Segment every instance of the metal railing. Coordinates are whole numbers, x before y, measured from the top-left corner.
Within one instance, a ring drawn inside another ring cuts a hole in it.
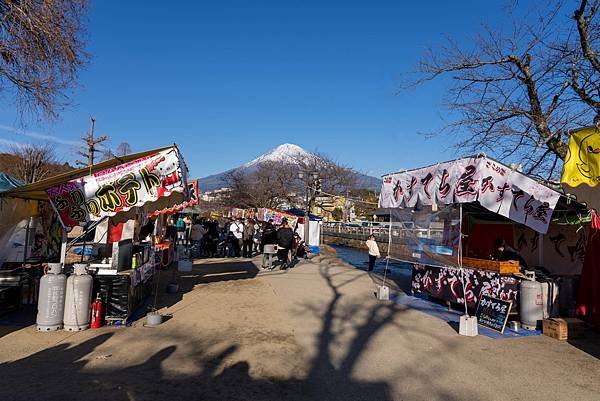
[[[368,226],[354,225],[351,223],[336,223],[328,222],[323,224],[323,232],[327,234],[347,234],[364,236],[373,235],[380,237],[385,237],[389,236],[390,226]],[[392,226],[391,232],[392,237],[407,237],[436,238],[441,239],[443,235],[443,230],[435,228],[413,228],[407,224],[405,225]]]

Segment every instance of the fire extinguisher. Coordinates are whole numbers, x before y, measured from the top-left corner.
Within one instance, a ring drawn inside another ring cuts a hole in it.
[[[98,293],[95,301],[91,304],[92,311],[91,316],[92,314],[90,327],[93,329],[99,329],[102,325],[103,304],[100,297],[100,293]]]

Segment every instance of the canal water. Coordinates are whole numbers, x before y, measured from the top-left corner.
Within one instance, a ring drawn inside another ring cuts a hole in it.
[[[412,274],[412,265],[408,263],[390,260],[388,264],[388,272],[387,277],[395,282],[405,291],[409,291]],[[337,257],[359,269],[366,271],[368,270],[368,255],[367,251],[349,247],[333,245],[332,246],[336,251]],[[385,258],[381,258],[376,261],[374,272],[383,275],[386,266],[386,262]]]

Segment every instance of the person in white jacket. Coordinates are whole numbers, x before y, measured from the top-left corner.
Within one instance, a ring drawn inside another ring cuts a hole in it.
[[[365,243],[368,249],[369,259],[369,264],[368,271],[372,271],[374,268],[375,263],[376,259],[380,257],[380,252],[377,243],[376,243],[374,235],[369,235],[368,239]]]

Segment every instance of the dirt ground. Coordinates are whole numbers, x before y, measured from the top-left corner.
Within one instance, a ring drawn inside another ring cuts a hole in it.
[[[468,338],[460,336],[445,322],[390,302],[377,301],[373,294],[378,278],[341,262],[333,257],[320,257],[313,261],[302,262],[290,270],[264,272],[257,267],[259,260],[197,260],[191,273],[180,273],[180,293],[170,295],[161,290],[158,306],[171,317],[157,328],[144,327],[142,318],[129,328],[105,328],[77,333],[36,333],[33,326],[21,328],[0,326],[0,400],[453,400],[600,400],[600,337],[589,332],[585,340],[571,344],[542,336],[503,340],[493,340],[483,336]],[[161,287],[168,281],[163,273]]]

